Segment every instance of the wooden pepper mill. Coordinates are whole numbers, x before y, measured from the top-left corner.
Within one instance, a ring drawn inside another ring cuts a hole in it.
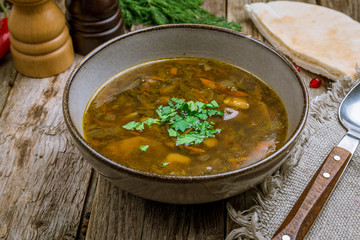
[[[23,74],[32,77],[49,77],[64,71],[73,63],[74,57],[74,52],[72,42],[66,23],[64,14],[58,6],[51,0],[11,0],[14,4],[10,13],[8,23],[10,33],[11,51],[16,69]]]
[[[66,17],[73,41],[74,47],[76,52],[84,55],[88,53],[96,47],[108,40],[123,33],[124,33],[124,23],[122,18],[118,0],[66,0],[65,5],[67,10],[66,13]]]

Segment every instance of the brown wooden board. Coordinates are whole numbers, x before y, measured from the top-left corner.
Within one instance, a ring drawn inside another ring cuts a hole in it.
[[[39,79],[24,77],[19,73],[1,116],[0,123],[1,128],[0,135],[0,226],[1,239],[75,239],[89,183],[91,168],[80,155],[66,129],[62,114],[61,100],[64,84],[72,68],[55,77]]]
[[[7,60],[0,62],[0,108],[3,103],[4,108],[0,116],[0,239],[155,239],[223,239],[232,229],[240,227],[231,220],[226,211],[227,204],[231,204],[237,211],[245,210],[254,204],[255,195],[253,189],[235,197],[222,201],[212,203],[195,205],[171,205],[146,200],[124,192],[96,174],[78,152],[65,126],[61,106],[63,88],[73,66],[65,72],[55,77],[36,79],[17,74],[12,65],[11,54],[7,54]],[[241,22],[244,33],[266,42],[246,17],[243,6],[247,3],[258,2],[250,0],[206,0],[203,6],[218,16],[226,16],[229,21]],[[360,21],[360,2],[348,0],[310,0],[306,2],[319,4],[339,10]],[[308,90],[312,98],[326,91],[330,81],[322,78],[325,82],[321,88]],[[307,83],[315,76],[302,69],[300,73]],[[55,0],[64,12],[64,0]],[[82,57],[78,55],[75,62],[79,62]]]
[[[0,115],[5,105],[10,91],[15,79],[17,72],[12,61],[11,54],[9,51],[1,60],[0,58]]]

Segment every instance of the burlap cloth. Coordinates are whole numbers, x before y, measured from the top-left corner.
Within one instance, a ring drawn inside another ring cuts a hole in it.
[[[355,83],[345,78],[344,80],[334,83],[328,92],[310,101],[310,114],[304,132],[290,157],[277,172],[265,180],[258,189],[254,190],[257,204],[250,209],[240,212],[235,209],[229,204],[227,208],[232,219],[240,226],[230,232],[226,239],[270,239],[281,224],[311,178],[333,147],[337,145],[346,132],[338,119],[338,108],[342,100]],[[305,238],[313,240],[320,239],[343,239],[360,240],[360,146],[356,152],[329,199]]]

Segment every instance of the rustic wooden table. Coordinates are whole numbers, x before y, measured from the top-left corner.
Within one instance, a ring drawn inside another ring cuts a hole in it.
[[[230,203],[238,210],[245,210],[253,204],[251,190],[230,199],[212,203],[197,205],[171,205],[146,200],[132,195],[112,185],[96,173],[80,155],[68,133],[63,120],[61,102],[64,85],[74,66],[83,58],[77,54],[74,64],[65,72],[53,77],[38,79],[23,76],[14,69],[10,52],[5,58],[0,60],[0,239],[135,239],[224,239],[229,232],[238,226],[228,217],[225,204]],[[264,41],[249,20],[245,19],[244,4],[258,1],[252,0],[206,0],[203,7],[219,16],[226,16],[228,20],[242,23],[244,33]],[[333,8],[349,15],[360,22],[360,0],[308,0],[307,2]],[[320,89],[309,89],[311,98],[326,91],[331,82],[325,79]],[[302,69],[301,74],[307,83],[315,76]],[[64,10],[64,0],[57,0],[58,5]]]

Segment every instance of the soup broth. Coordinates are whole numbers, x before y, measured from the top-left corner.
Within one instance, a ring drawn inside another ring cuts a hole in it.
[[[252,164],[266,157],[283,145],[286,138],[288,126],[285,108],[281,100],[274,90],[254,75],[240,68],[227,63],[211,59],[192,57],[177,57],[150,61],[128,68],[107,81],[93,96],[88,105],[83,118],[83,128],[86,141],[97,151],[104,156],[120,164],[137,170],[166,175],[187,175],[196,176],[220,173],[235,170]]]

